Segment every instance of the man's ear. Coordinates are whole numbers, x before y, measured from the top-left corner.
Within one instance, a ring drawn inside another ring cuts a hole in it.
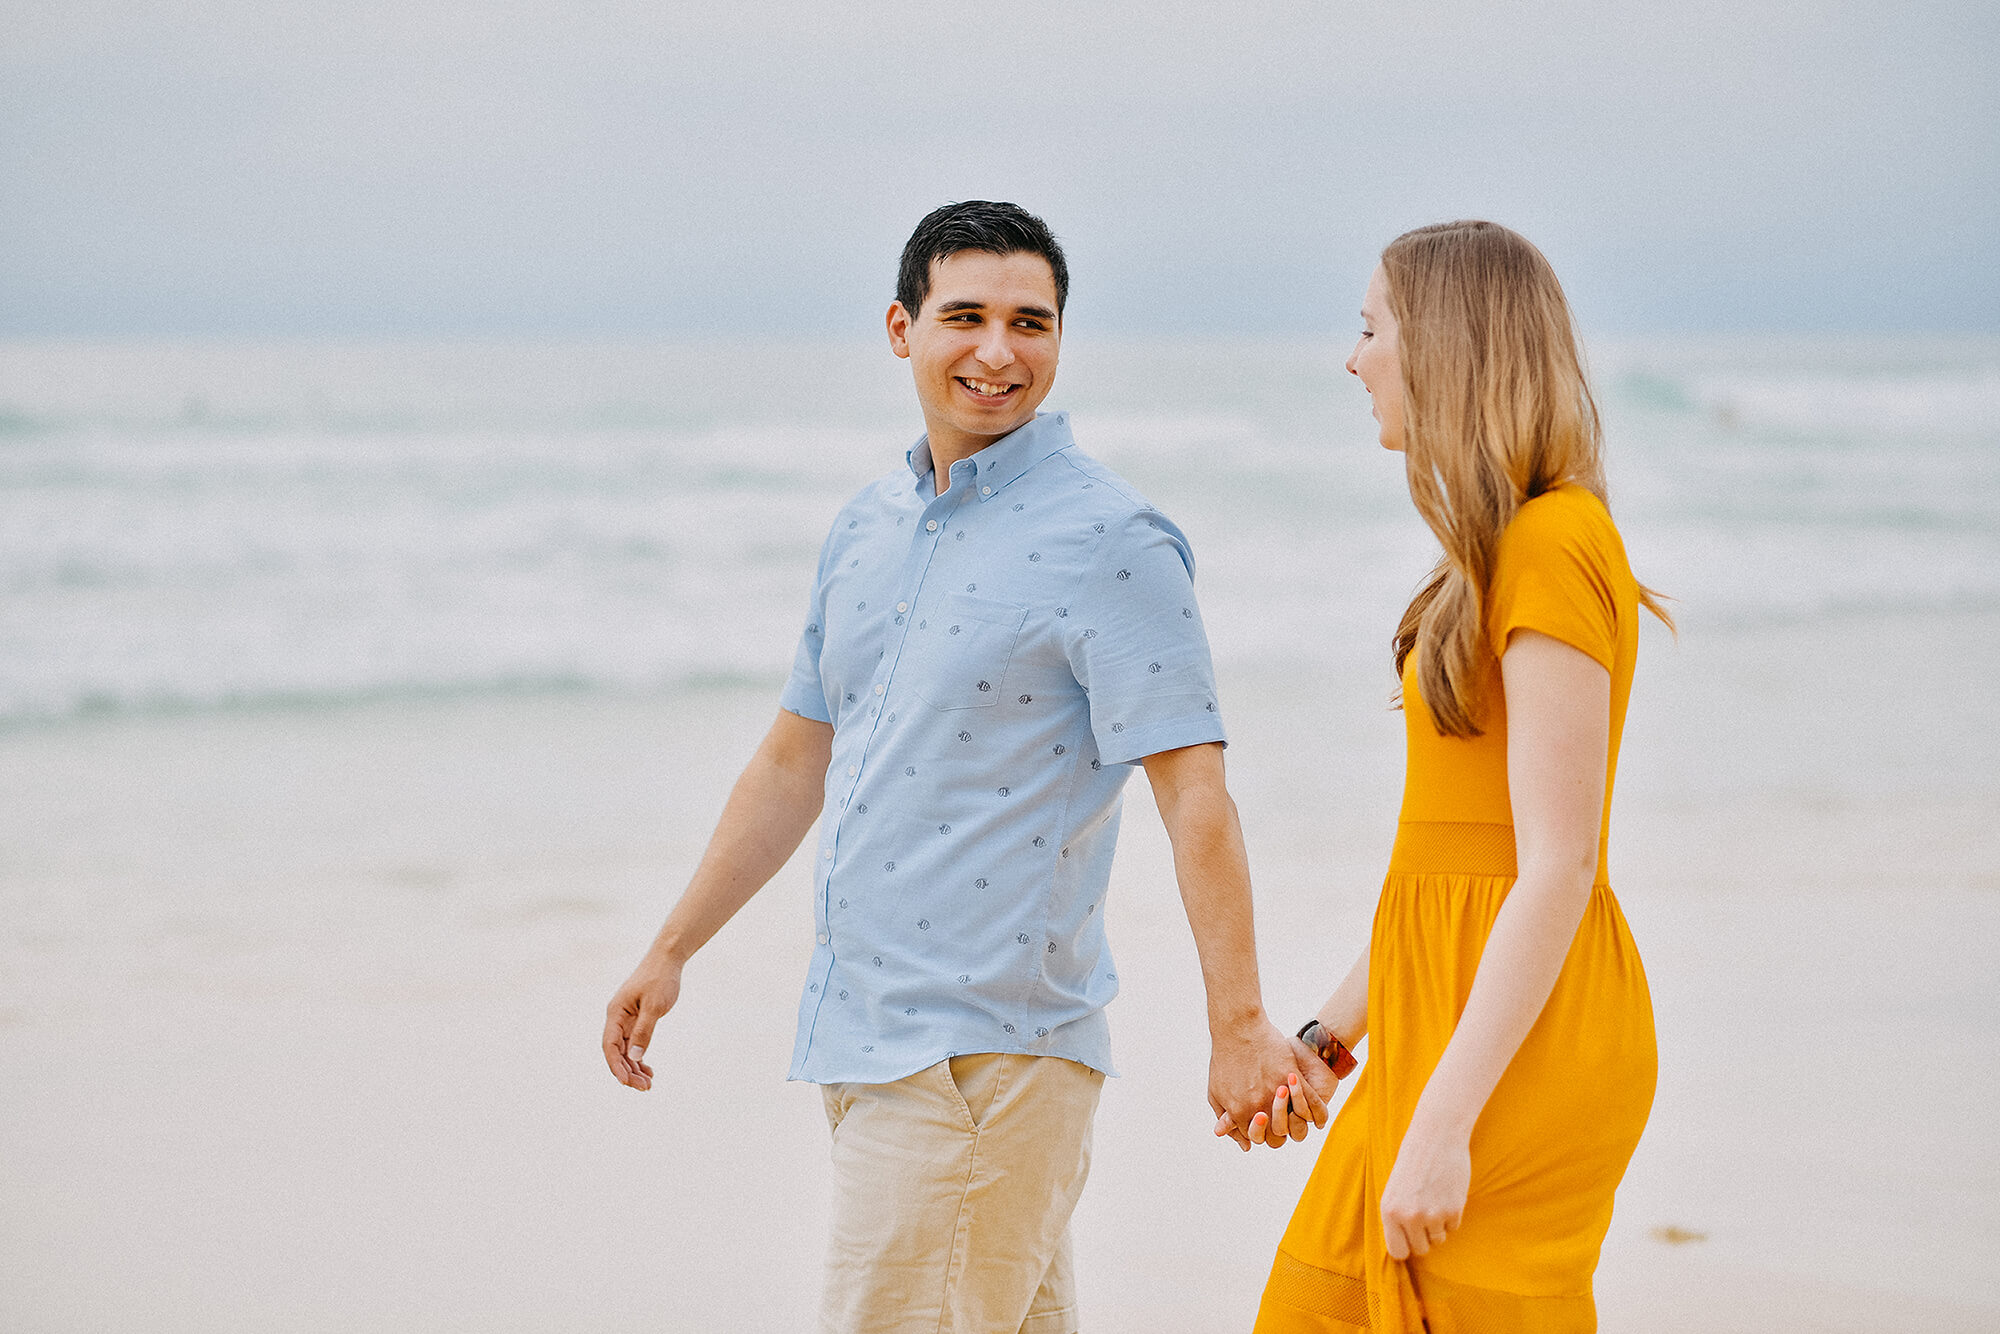
[[[886,315],[886,327],[892,352],[899,358],[908,359],[910,355],[908,336],[913,317],[899,300],[891,303]]]

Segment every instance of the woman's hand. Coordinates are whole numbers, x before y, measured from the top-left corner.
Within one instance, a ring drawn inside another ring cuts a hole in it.
[[[1313,1128],[1324,1128],[1328,1118],[1327,1098],[1339,1082],[1309,1048],[1293,1039],[1301,1054],[1301,1065],[1311,1073],[1323,1074],[1327,1094],[1322,1094],[1312,1079],[1302,1080],[1295,1074],[1288,1076],[1286,1083],[1278,1087],[1268,1112],[1259,1110],[1246,1128],[1248,1142],[1241,1145],[1247,1151],[1253,1142],[1277,1149],[1289,1141],[1302,1142]],[[1233,1119],[1225,1112],[1219,1115],[1214,1132],[1218,1137],[1228,1136],[1235,1129]]]
[[[1314,1127],[1324,1127],[1327,1117],[1326,1106],[1311,1085],[1293,1074],[1275,1092],[1268,1114],[1261,1110],[1253,1116],[1248,1135],[1253,1143],[1260,1142],[1271,1148],[1282,1148],[1288,1141],[1303,1142]],[[1306,1061],[1317,1062],[1317,1055],[1301,1047],[1305,1054],[1302,1064],[1309,1069]]]
[[[1468,1139],[1424,1130],[1414,1123],[1402,1143],[1382,1196],[1381,1211],[1386,1247],[1391,1257],[1399,1261],[1427,1254],[1460,1225],[1469,1190],[1470,1164]]]

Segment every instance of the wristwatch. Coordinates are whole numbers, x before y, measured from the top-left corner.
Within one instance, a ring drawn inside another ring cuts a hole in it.
[[[1356,1067],[1357,1061],[1344,1043],[1315,1017],[1301,1027],[1297,1036],[1315,1051],[1338,1079],[1345,1079]]]

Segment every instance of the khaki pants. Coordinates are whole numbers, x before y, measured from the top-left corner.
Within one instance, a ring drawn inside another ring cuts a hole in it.
[[[891,1084],[832,1084],[822,1088],[833,1141],[834,1197],[821,1325],[823,1334],[1072,1334],[1078,1324],[1068,1223],[1088,1173],[1092,1122],[1103,1080],[1102,1073],[1060,1058],[991,1053],[955,1057]]]

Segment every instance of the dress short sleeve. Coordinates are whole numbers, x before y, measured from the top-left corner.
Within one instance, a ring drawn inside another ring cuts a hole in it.
[[[1226,740],[1219,711],[1210,651],[1193,593],[1191,550],[1183,532],[1163,514],[1147,508],[1110,525],[1068,607],[1060,613],[1064,648],[1076,679],[1088,692],[1090,726],[1103,762],[1131,764],[1160,751]]]
[[[1543,633],[1581,651],[1609,670],[1615,670],[1620,609],[1616,571],[1622,564],[1622,545],[1601,501],[1580,487],[1565,486],[1530,500],[1519,509],[1501,537],[1485,618],[1490,646],[1496,658],[1503,655],[1513,632],[1524,629]]]

